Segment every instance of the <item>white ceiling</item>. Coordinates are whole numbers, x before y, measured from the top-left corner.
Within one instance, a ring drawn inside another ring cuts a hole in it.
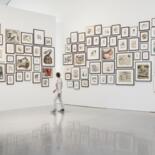
[[[0,4],[3,5],[8,5],[11,0],[0,0]]]

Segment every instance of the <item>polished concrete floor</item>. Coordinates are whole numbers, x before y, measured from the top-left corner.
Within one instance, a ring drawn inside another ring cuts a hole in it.
[[[77,107],[67,106],[64,114],[59,113],[58,111],[55,115],[50,113],[50,107],[30,108],[31,109],[17,110],[4,112],[0,112],[0,155],[155,155],[155,114],[153,113],[140,112],[124,111],[105,109],[98,109]]]

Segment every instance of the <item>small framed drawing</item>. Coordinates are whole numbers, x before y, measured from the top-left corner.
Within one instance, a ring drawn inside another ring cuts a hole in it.
[[[93,45],[95,46],[99,46],[100,44],[100,37],[98,36],[94,36],[93,39]]]
[[[140,34],[140,41],[143,42],[148,42],[149,40],[149,32],[145,31],[141,31]]]
[[[90,79],[89,78],[89,69],[85,67],[86,68],[81,68],[80,72],[81,70],[80,74],[81,72],[80,76],[82,80]]]
[[[138,35],[138,27],[136,26],[132,26],[134,27],[130,27],[130,37],[137,37]]]
[[[132,52],[128,53],[117,53],[116,56],[116,61],[117,59],[116,64],[117,64],[116,67],[119,68],[129,68],[133,67],[133,62],[134,56]]]
[[[115,62],[113,61],[108,61],[106,62],[102,62],[102,73],[105,74],[114,74],[115,72]]]
[[[141,52],[134,52],[134,59],[137,60],[141,60]]]
[[[74,54],[74,66],[86,66],[86,53],[78,53],[80,52]]]
[[[115,48],[101,48],[101,49],[102,60],[111,61],[109,60],[114,60],[115,58]]]
[[[74,88],[74,82],[72,81],[67,81],[67,88]]]
[[[63,57],[63,65],[73,65],[73,54],[64,54]]]
[[[45,41],[45,31],[43,30],[33,29],[34,38],[33,41],[34,39],[34,44],[37,45],[44,45]]]
[[[6,44],[6,53],[9,54],[14,54],[15,52],[15,45],[13,44]]]
[[[98,85],[99,83],[98,75],[90,75],[90,84],[93,85]]]
[[[32,46],[30,46],[26,45],[25,47],[24,45],[24,52],[27,54],[32,54]]]
[[[86,33],[84,32],[82,32],[78,34],[78,40],[81,44],[81,42],[85,42],[86,37]]]
[[[41,82],[41,73],[35,72],[33,72],[33,83],[36,84],[42,83]]]
[[[55,65],[55,48],[51,47],[42,47],[42,64],[43,66],[54,67]]]
[[[112,47],[117,46],[117,36],[113,36],[115,37],[110,37],[109,40],[111,48]]]
[[[4,35],[0,34],[0,45],[3,45],[3,36]]]
[[[105,75],[100,75],[100,84],[106,84],[107,82],[107,76]]]
[[[100,74],[101,72],[101,62],[90,62],[89,65],[89,70],[90,74]]]
[[[108,43],[108,41],[107,37],[101,37],[100,40],[100,46],[103,47],[107,47]]]
[[[15,72],[15,65],[11,63],[12,64],[7,63],[6,66],[6,73],[9,74],[14,74]]]
[[[102,24],[98,25],[95,25],[95,35],[102,35]]]
[[[76,67],[72,68],[72,80],[80,80],[80,68]]]
[[[72,48],[71,46],[72,50],[72,52],[78,52],[78,45],[76,44],[72,44]]]
[[[151,42],[151,55],[154,56],[155,54],[155,39],[152,39]]]
[[[111,27],[103,27],[102,31],[103,30],[103,32],[102,32],[104,37],[106,36],[110,36],[111,34]]]
[[[81,80],[81,87],[85,87],[83,88],[89,87],[89,80],[88,79],[86,80]]]
[[[98,47],[88,47],[87,50],[87,60],[99,60],[100,58],[100,48]]]
[[[65,73],[65,80],[71,80],[72,79],[71,74],[72,73]]]
[[[71,44],[71,38],[69,36],[67,39],[66,37],[66,42],[67,44]]]
[[[149,44],[148,43],[144,43],[144,42],[140,44],[140,49],[143,50],[148,50],[149,48]]]
[[[52,38],[50,37],[45,37],[45,45],[48,46],[52,46]]]
[[[33,44],[33,34],[32,33],[22,32],[21,34],[22,44]]]
[[[3,57],[4,54],[4,50],[6,50],[2,47],[0,47],[0,59],[3,59],[4,55]]]
[[[118,51],[127,51],[128,49],[128,40],[126,39],[119,39],[118,42]]]
[[[85,52],[85,44],[83,43],[79,44],[78,45],[78,52]]]
[[[139,39],[137,38],[130,38],[129,41],[129,50],[134,51],[139,49]]]
[[[39,46],[33,46],[33,56],[36,57],[40,57],[41,55],[41,47]]]
[[[70,33],[71,43],[77,43],[78,41],[78,32],[72,32]]]
[[[143,21],[139,22],[139,30],[141,31],[150,30],[150,21]]]
[[[34,65],[40,65],[41,63],[41,58],[39,57],[33,57],[33,61]]]
[[[41,66],[39,65],[34,64],[33,67],[34,72],[41,72]]]
[[[18,45],[17,43],[16,48],[16,53],[19,54],[23,54],[24,52],[24,46],[22,45]]]
[[[49,78],[53,77],[53,69],[50,67],[43,67],[42,70],[42,76],[44,77],[48,77]]]
[[[7,75],[7,85],[14,85],[14,74],[12,75]]]
[[[42,78],[41,85],[43,87],[49,87],[49,79],[47,78]]]
[[[25,72],[24,75],[24,80],[27,81],[31,81],[31,72]]]
[[[122,38],[127,37],[129,37],[129,27],[122,27],[121,32],[121,34]]]
[[[155,18],[152,18],[151,21],[152,27],[155,27]]]
[[[0,82],[5,82],[5,69],[6,65],[1,63],[0,64]]]
[[[107,84],[115,84],[115,75],[107,75]]]
[[[71,53],[72,51],[72,45],[71,44],[67,44],[66,46],[65,44],[65,52],[67,53]]]
[[[23,82],[23,73],[21,72],[16,72],[16,82]]]
[[[144,51],[143,53],[142,51],[142,60],[149,60],[150,58],[149,52],[148,51]]]
[[[115,25],[112,25],[112,35],[120,35],[121,29],[121,25],[119,24]]]
[[[93,42],[93,38],[91,37],[86,37],[86,45],[88,46],[92,46]]]
[[[86,36],[93,36],[95,34],[95,30],[94,26],[89,26],[87,27],[86,28]]]
[[[146,61],[148,62],[136,62],[136,81],[139,82],[151,82],[152,80],[152,62],[150,61]]]
[[[80,81],[76,80],[78,81],[74,81],[74,88],[75,90],[79,90],[80,88]]]
[[[14,60],[14,55],[7,55],[6,58],[7,62],[12,62],[13,64]]]
[[[119,85],[129,85],[133,86],[134,84],[134,70],[132,69],[125,70],[123,69],[121,70],[117,70],[116,73],[117,77],[116,80],[116,84]]]
[[[152,27],[151,30],[151,37],[154,38],[155,38],[155,27]]]

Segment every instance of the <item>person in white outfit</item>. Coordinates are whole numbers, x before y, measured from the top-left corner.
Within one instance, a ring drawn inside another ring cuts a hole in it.
[[[57,80],[55,86],[55,90],[54,88],[53,92],[55,95],[54,99],[53,103],[54,101],[53,108],[52,112],[56,112],[57,102],[57,100],[59,100],[61,107],[60,112],[64,112],[64,105],[62,99],[62,93],[63,83],[61,77],[61,75],[58,71],[56,74]]]

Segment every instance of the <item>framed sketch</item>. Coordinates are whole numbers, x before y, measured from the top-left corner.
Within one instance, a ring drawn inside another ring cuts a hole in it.
[[[0,34],[0,45],[3,45],[3,36],[4,35]]]
[[[21,34],[21,38],[22,44],[33,44],[33,34],[32,33],[22,32]]]
[[[12,75],[7,75],[7,85],[14,85],[14,74]]]
[[[117,46],[117,36],[113,36],[115,37],[110,37],[109,40],[110,43],[109,43],[111,47]]]
[[[155,27],[152,27],[151,30],[151,37],[154,38],[155,38]]]
[[[6,44],[6,53],[9,54],[14,54],[15,52],[15,45],[13,44]]]
[[[76,44],[72,44],[72,48],[71,46],[72,50],[72,52],[78,52],[78,45]]]
[[[115,75],[107,75],[107,84],[115,84]]]
[[[85,44],[83,43],[79,44],[78,45],[78,52],[85,52]]]
[[[41,66],[37,64],[34,64],[33,67],[34,72],[41,72]]]
[[[123,69],[121,70],[117,70],[116,73],[117,76],[116,80],[116,84],[119,85],[134,85],[134,70],[132,69],[125,70]]]
[[[80,80],[80,68],[76,67],[72,68],[72,80]]]
[[[122,38],[127,37],[129,37],[129,27],[122,27],[121,30],[121,34]]]
[[[0,47],[0,59],[3,59],[5,53],[4,52],[5,49],[2,47]]]
[[[99,83],[98,75],[90,75],[90,84],[93,85],[98,85]]]
[[[41,73],[37,72],[33,72],[33,82],[34,84],[38,84],[41,83]]]
[[[73,65],[73,54],[64,54],[63,57],[63,65]]]
[[[44,45],[45,41],[45,31],[43,30],[33,29],[34,38],[33,41],[34,39],[34,44],[37,45]]]
[[[95,35],[102,35],[102,24],[98,25],[95,25]]]
[[[21,42],[21,32],[17,30],[10,29],[6,29],[5,33],[6,39],[6,43],[13,44],[20,44]]]
[[[0,64],[0,82],[5,82],[5,69],[6,65],[1,63]]]
[[[86,45],[88,46],[92,46],[93,44],[93,38],[91,37],[86,37]]]
[[[149,43],[145,43],[143,41],[140,45],[140,49],[143,50],[149,50]]]
[[[84,32],[82,32],[78,34],[78,40],[81,44],[81,42],[85,42],[86,37],[86,33]]]
[[[126,39],[119,39],[118,42],[118,50],[121,51],[127,51],[128,49],[128,40]]]
[[[86,53],[78,53],[80,52],[74,54],[74,66],[86,66]]]
[[[23,82],[23,73],[21,72],[16,72],[16,82]]]
[[[52,46],[52,37],[45,37],[45,46]]]
[[[49,87],[49,79],[47,78],[42,78],[41,85],[43,87]]]
[[[67,44],[71,44],[71,38],[69,36],[67,39],[66,37],[66,42]]]
[[[24,47],[25,46],[16,44],[16,53],[19,54],[23,54],[24,52]]]
[[[78,41],[78,32],[72,32],[70,33],[71,43],[77,43]]]
[[[72,81],[67,81],[67,88],[74,88],[74,82]]]
[[[80,76],[82,80],[90,79],[89,78],[89,69],[85,67],[84,67],[80,69],[80,74],[81,72]]]
[[[151,61],[148,61],[144,62],[136,62],[136,81],[139,82],[151,82],[152,80],[152,62]]]
[[[80,81],[76,80],[78,81],[74,81],[74,88],[75,90],[79,90],[80,88]]]
[[[86,28],[86,36],[93,36],[95,34],[95,30],[94,26],[89,26],[87,27]]]
[[[16,70],[19,71],[31,71],[32,69],[32,57],[31,56],[21,55],[16,55]]]
[[[27,81],[31,81],[31,72],[24,72],[24,80]]]
[[[102,62],[102,73],[105,74],[114,74],[115,72],[115,62],[113,61],[106,61],[108,62],[104,61],[106,62]]]
[[[7,55],[6,58],[7,63],[8,62],[12,62],[13,64],[14,60],[14,55]]]
[[[88,47],[87,50],[87,60],[99,60],[100,58],[100,48],[98,47]]]
[[[101,72],[101,62],[90,62],[89,65],[89,70],[90,74],[100,74]]]
[[[6,66],[6,74],[14,74],[15,72],[15,65],[11,63],[7,63]]]
[[[141,52],[134,52],[134,59],[137,60],[141,60]]]
[[[49,78],[53,77],[53,69],[50,67],[43,67],[42,70],[42,76],[45,77],[49,77]]]
[[[71,74],[72,73],[65,73],[65,80],[71,80],[72,79]]]
[[[151,21],[152,27],[155,27],[155,18],[152,18]]]
[[[104,27],[102,28],[103,32],[102,33],[104,37],[106,36],[110,36],[111,34],[111,27]]]
[[[154,56],[155,54],[155,39],[152,39],[151,42],[151,55]]]
[[[100,40],[100,46],[103,47],[107,47],[108,45],[108,41],[107,37],[101,37]]]
[[[139,23],[139,30],[142,31],[146,30],[150,30],[150,21],[142,21],[140,22]]]
[[[100,37],[98,36],[94,36],[93,39],[93,45],[95,46],[99,46],[100,44]]]
[[[85,80],[81,80],[81,87],[85,87],[83,88],[89,87],[89,80],[87,79]]]
[[[100,84],[106,84],[107,82],[107,76],[105,75],[100,75]]]
[[[111,61],[109,60],[114,60],[115,58],[115,48],[101,48],[101,49],[102,60]]]
[[[139,39],[137,38],[130,38],[129,41],[129,50],[134,51],[139,49]]]
[[[119,24],[115,25],[112,25],[112,35],[120,35],[121,29],[121,25]]]
[[[116,64],[117,64],[116,67],[119,68],[129,68],[133,67],[133,62],[134,56],[132,52],[128,53],[117,53],[116,56],[116,61],[117,59]]]
[[[142,54],[142,59],[145,60],[149,60],[150,58],[150,57],[149,53],[150,55],[149,51],[143,51]]]
[[[134,27],[130,27],[130,37],[137,37],[138,35],[138,27],[136,26],[132,26]]]
[[[67,44],[66,46],[65,44],[65,52],[67,53],[71,53],[72,51],[72,45],[71,44]]]
[[[41,63],[41,58],[39,57],[33,57],[33,63],[36,65],[40,65]]]
[[[55,48],[51,47],[42,47],[42,64],[43,66],[54,67],[55,65]]]
[[[143,42],[148,42],[149,40],[149,32],[145,31],[141,31],[140,34],[140,41]]]
[[[32,46],[30,46],[26,45],[25,47],[24,45],[24,52],[27,54],[32,54]]]
[[[33,46],[33,56],[36,57],[40,57],[41,55],[41,47],[39,46]]]

